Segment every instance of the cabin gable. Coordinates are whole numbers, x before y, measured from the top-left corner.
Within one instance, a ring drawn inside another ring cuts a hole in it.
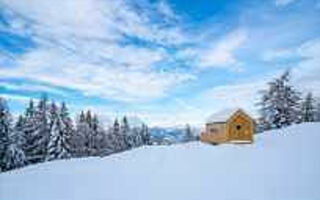
[[[253,121],[248,115],[241,111],[236,113],[228,120],[226,127],[227,125],[227,128],[228,140],[232,142],[232,141],[239,142],[250,142],[251,144],[253,137],[254,125]]]

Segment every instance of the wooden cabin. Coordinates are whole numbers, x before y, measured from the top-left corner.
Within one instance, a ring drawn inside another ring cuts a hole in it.
[[[210,116],[207,121],[206,125],[205,130],[201,135],[201,141],[214,144],[225,143],[253,143],[253,137],[255,129],[255,123],[252,117],[251,117],[245,112],[241,109],[227,109],[222,111],[221,111]]]

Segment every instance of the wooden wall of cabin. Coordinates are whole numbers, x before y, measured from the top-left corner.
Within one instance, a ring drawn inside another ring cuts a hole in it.
[[[230,120],[228,120],[226,128],[228,137],[229,140],[248,141],[253,141],[254,128],[254,124],[251,118],[241,113],[234,115]]]
[[[209,124],[206,124],[206,129],[204,133],[202,133],[201,137],[201,141],[211,143],[220,143],[227,142],[228,138],[227,139],[226,128],[226,123],[213,123]]]

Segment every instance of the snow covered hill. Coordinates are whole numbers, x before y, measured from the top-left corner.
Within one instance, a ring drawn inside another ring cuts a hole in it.
[[[0,175],[0,200],[123,200],[143,199],[148,200],[166,200],[170,199],[179,200],[217,199],[222,200],[233,200],[288,199],[292,200],[311,199],[320,199],[320,159],[319,155],[320,149],[320,123],[312,123],[292,126],[281,130],[265,132],[256,136],[254,145],[225,145],[213,146],[197,142],[168,146],[150,146],[102,158],[96,158],[65,160],[31,166],[22,169],[9,172]]]

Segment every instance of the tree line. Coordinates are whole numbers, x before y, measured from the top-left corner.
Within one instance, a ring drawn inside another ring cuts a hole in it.
[[[0,97],[0,171],[6,171],[28,165],[33,164],[60,159],[64,159],[76,157],[99,156],[103,156],[141,146],[150,144],[150,134],[147,126],[143,124],[139,127],[130,127],[126,115],[119,122],[117,118],[113,125],[107,129],[103,127],[97,115],[89,111],[82,111],[73,122],[65,102],[58,105],[54,102],[49,102],[45,95],[36,103],[31,99],[24,113],[18,116],[17,120],[14,121],[5,99]]]
[[[268,88],[262,91],[260,91],[261,97],[260,101],[257,105],[259,109],[260,116],[258,120],[258,126],[260,131],[280,128],[288,126],[295,124],[306,122],[313,122],[320,121],[320,101],[313,96],[312,92],[308,92],[305,97],[302,97],[302,93],[293,86],[291,82],[291,75],[290,70],[287,70],[279,77],[273,80],[268,83]]]

